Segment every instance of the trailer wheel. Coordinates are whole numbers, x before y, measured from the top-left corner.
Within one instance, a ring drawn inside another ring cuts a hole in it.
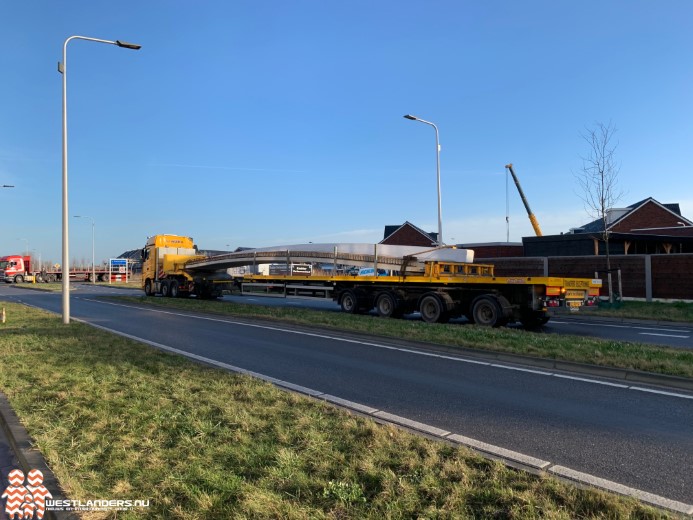
[[[347,290],[342,293],[340,300],[340,305],[342,310],[347,313],[354,314],[358,314],[360,309],[359,306],[359,301],[355,291],[351,290]]]
[[[389,318],[393,317],[394,318],[401,317],[402,313],[402,309],[396,297],[392,293],[386,292],[382,292],[378,297],[376,301],[376,309],[380,317]]]
[[[479,296],[472,304],[472,313],[473,322],[479,325],[484,326],[498,327],[504,324],[503,321],[503,313],[500,305],[494,297],[490,296]]]
[[[16,275],[14,278],[14,283],[18,283],[17,284],[25,282],[24,281],[24,277],[21,275]]]
[[[163,281],[162,280],[160,289],[162,297],[170,297],[170,287],[168,281]]]
[[[449,315],[446,307],[439,297],[435,294],[429,293],[420,300],[419,309],[423,320],[428,323],[444,323],[448,321],[450,316]]]
[[[57,281],[57,279],[56,275],[52,273],[48,273],[45,278],[45,281],[48,283],[53,283]]]
[[[170,284],[170,286],[169,295],[174,298],[178,298],[179,296],[179,285],[178,281],[174,280],[172,280]]]
[[[107,282],[109,281],[109,277],[108,273],[106,273],[98,275],[98,281],[103,282]]]

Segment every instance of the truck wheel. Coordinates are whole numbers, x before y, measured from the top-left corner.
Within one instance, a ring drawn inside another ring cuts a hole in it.
[[[52,283],[56,282],[57,278],[55,274],[51,273],[50,273],[48,274],[47,274],[45,279],[47,283]]]
[[[161,295],[165,297],[170,297],[170,287],[168,281],[162,281],[161,284],[160,291],[161,289]]]
[[[170,286],[169,295],[174,298],[178,298],[179,296],[179,285],[178,281],[175,280],[171,281]]]
[[[14,278],[14,283],[18,283],[17,284],[25,282],[24,281],[24,277],[21,275],[16,275]]]
[[[145,281],[144,290],[146,296],[151,296],[153,295],[152,284],[151,280],[149,279],[148,279]]]
[[[503,325],[502,310],[499,304],[493,296],[480,296],[472,303],[472,312],[473,322],[479,325],[484,326],[497,327]]]
[[[38,283],[42,283],[44,280],[43,281],[43,277],[40,273],[35,275],[35,282]]]
[[[340,305],[342,310],[347,313],[354,314],[359,313],[359,303],[358,298],[354,290],[347,290],[342,293],[340,300]]]
[[[441,300],[437,295],[428,293],[420,301],[419,308],[423,321],[430,323],[446,323],[449,319],[449,315],[446,308]]]
[[[386,292],[379,295],[376,301],[376,309],[380,317],[389,318],[393,317],[394,318],[401,317],[402,313],[401,307],[395,296],[391,293]]]

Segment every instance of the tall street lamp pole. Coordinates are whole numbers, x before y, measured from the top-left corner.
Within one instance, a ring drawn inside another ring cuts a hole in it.
[[[63,61],[58,63],[58,71],[63,74],[62,117],[62,311],[62,320],[64,324],[70,324],[69,275],[69,252],[68,223],[69,219],[68,204],[68,186],[67,109],[67,44],[74,39],[78,39],[115,45],[119,47],[136,50],[141,49],[140,45],[118,41],[113,41],[75,35],[67,38],[63,46]]]
[[[94,218],[89,216],[75,215],[74,218],[87,218],[91,220],[92,226],[92,282],[94,285],[96,281],[95,268],[95,222]]]
[[[25,251],[26,256],[29,256],[29,242],[27,238],[19,238],[18,240],[24,241],[26,246],[26,253]]]
[[[436,158],[437,180],[438,210],[438,239],[437,241],[438,245],[444,245],[443,237],[442,224],[441,188],[440,179],[440,153],[439,134],[437,126],[433,123],[419,118],[412,115],[408,114],[403,116],[405,118],[410,120],[417,121],[427,124],[433,127],[435,131],[436,143]]]

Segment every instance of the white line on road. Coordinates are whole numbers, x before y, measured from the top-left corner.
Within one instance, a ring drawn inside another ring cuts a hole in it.
[[[687,335],[678,335],[668,334],[656,333],[640,332],[639,334],[641,335],[658,336],[664,337],[679,338],[687,339],[691,337]]]
[[[482,365],[500,369],[527,372],[542,376],[559,377],[597,385],[620,387],[624,389],[638,389],[640,388],[606,382],[601,380],[568,376],[555,372],[526,369],[513,366],[473,360],[455,356],[451,356],[405,348],[323,334],[301,331],[266,325],[253,324],[220,318],[216,318],[149,308],[87,298],[82,299],[95,303],[127,308],[187,318],[274,331],[354,344],[434,358],[449,360],[462,363]],[[666,392],[661,394],[673,397],[691,399],[693,396],[684,394]]]
[[[592,323],[574,321],[566,322],[555,320],[551,320],[550,324],[573,325],[586,325],[594,328],[597,325],[603,327],[618,328],[640,330],[652,330],[668,332],[690,333],[692,331],[682,328],[671,329],[660,327],[650,327],[630,325],[625,325],[611,324],[600,322],[598,324]]]
[[[513,461],[546,471],[557,476],[619,494],[634,497],[646,503],[688,515],[693,514],[693,505],[673,500],[641,490],[633,488],[589,474],[581,472],[527,455],[458,434],[400,416],[341,399],[323,392],[278,379],[174,348],[169,346],[88,322],[84,320],[72,318],[76,321],[82,322],[106,331],[171,352],[231,371],[251,376],[271,383],[281,388],[295,391],[308,396],[351,408],[367,415],[412,429],[471,448],[483,454],[488,454],[509,461]]]

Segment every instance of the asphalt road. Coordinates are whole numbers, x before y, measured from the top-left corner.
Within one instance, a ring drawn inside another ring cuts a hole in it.
[[[456,433],[675,500],[693,503],[693,398],[681,390],[668,394],[647,392],[647,386],[625,387],[559,377],[555,374],[519,370],[514,366],[479,365],[460,358],[433,356],[402,349],[404,343],[351,335],[343,339],[339,333],[316,334],[281,326],[252,326],[232,319],[201,317],[188,313],[138,307],[100,300],[98,295],[107,293],[124,294],[114,289],[82,287],[73,293],[72,316],[181,350],[324,392]],[[21,301],[60,312],[60,295],[0,286],[0,298]]]
[[[589,310],[582,313],[554,317],[541,329],[536,333],[559,334],[565,334],[620,341],[636,342],[680,348],[693,348],[693,326],[677,324],[666,325],[629,323],[618,323],[589,316]],[[335,312],[341,312],[339,306],[331,300],[288,298],[271,298],[246,295],[232,295],[222,298],[227,301],[269,306],[296,307]],[[463,326],[467,321],[463,318],[454,322]],[[417,314],[413,314],[409,319],[420,319]]]

